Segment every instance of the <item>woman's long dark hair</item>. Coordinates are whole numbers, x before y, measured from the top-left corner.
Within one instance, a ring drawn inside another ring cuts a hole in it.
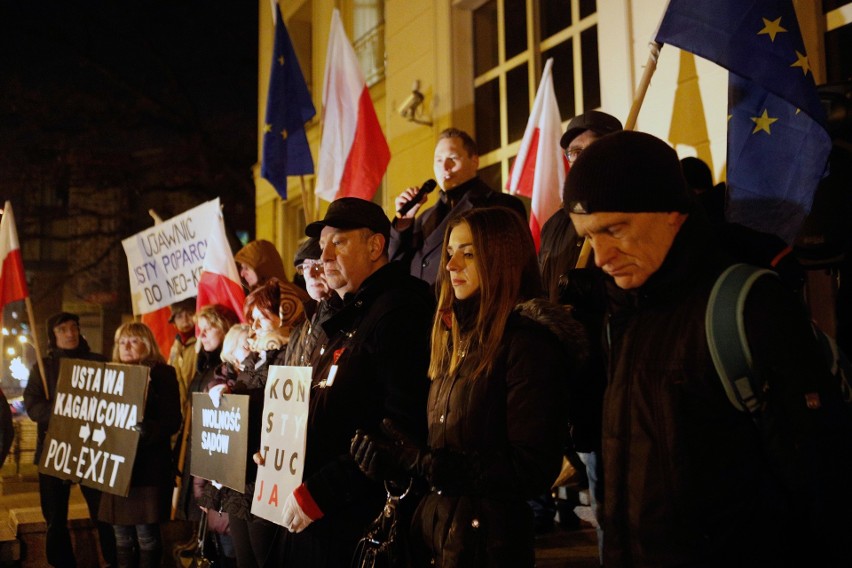
[[[498,351],[509,315],[518,303],[542,295],[542,285],[533,240],[528,227],[516,212],[502,207],[472,209],[450,220],[445,233],[437,282],[438,296],[438,309],[433,324],[429,376],[433,379],[456,371],[461,362],[458,346],[464,345],[467,358],[476,357],[472,377],[490,372]],[[451,229],[466,222],[472,234],[474,261],[479,276],[478,307],[474,328],[462,336],[452,308],[455,298],[447,265],[449,258],[447,248]]]

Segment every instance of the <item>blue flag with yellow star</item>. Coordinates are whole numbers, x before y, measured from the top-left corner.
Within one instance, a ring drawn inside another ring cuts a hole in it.
[[[276,14],[274,50],[269,83],[262,149],[261,175],[271,183],[282,198],[287,198],[287,176],[310,174],[314,173],[314,165],[304,126],[316,113],[315,109],[279,9],[276,2]]]
[[[655,40],[661,43],[673,45],[721,65],[729,70],[729,104],[727,172],[728,196],[726,219],[758,230],[775,234],[792,244],[811,207],[814,193],[825,171],[832,144],[825,127],[826,119],[813,79],[793,6],[791,0],[670,0]]]

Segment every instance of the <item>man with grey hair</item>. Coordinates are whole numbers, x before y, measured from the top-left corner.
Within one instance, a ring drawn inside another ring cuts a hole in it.
[[[852,561],[846,541],[850,533],[848,463],[850,439],[844,426],[840,391],[822,357],[804,309],[775,276],[759,276],[746,299],[742,324],[751,352],[753,374],[762,382],[754,414],[735,409],[712,362],[705,331],[705,312],[714,282],[735,262],[722,251],[686,186],[676,152],[665,142],[645,133],[620,132],[601,139],[581,153],[566,182],[562,201],[578,233],[591,241],[597,266],[606,274],[607,304],[605,344],[608,379],[603,406],[604,514],[604,564],[610,566],[849,566]]]
[[[284,533],[281,546],[270,558],[280,562],[275,565],[331,567],[348,565],[366,525],[380,513],[386,496],[382,485],[365,477],[349,454],[349,445],[358,428],[378,435],[382,418],[390,418],[415,439],[426,444],[426,400],[428,392],[429,339],[435,299],[428,285],[408,274],[407,266],[389,262],[387,248],[390,222],[380,206],[358,198],[342,198],[332,202],[323,220],[308,224],[305,235],[319,239],[323,272],[331,293],[332,314],[320,324],[323,332],[318,349],[313,350],[312,379],[303,484],[287,497],[283,507]]]

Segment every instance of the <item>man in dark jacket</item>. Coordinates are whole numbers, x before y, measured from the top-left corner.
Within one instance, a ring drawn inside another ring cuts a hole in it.
[[[91,351],[87,342],[80,334],[79,316],[65,311],[50,317],[47,321],[49,351],[43,362],[49,391],[46,396],[38,366],[33,366],[24,395],[25,406],[30,419],[38,423],[38,434],[35,461],[39,463],[43,447],[44,440],[53,411],[61,359],[70,358],[103,362],[107,360],[103,355]],[[51,476],[39,473],[39,487],[41,507],[47,526],[45,546],[48,564],[57,567],[76,567],[76,562],[67,525],[70,490],[70,482]],[[90,517],[97,527],[103,556],[108,565],[116,566],[115,538],[111,526],[97,520],[101,492],[95,489],[79,485],[88,506]]]
[[[764,383],[757,420],[733,407],[711,360],[705,334],[705,312],[712,285],[732,261],[722,253],[704,216],[699,214],[684,182],[676,153],[663,141],[643,133],[621,131],[597,141],[579,157],[565,185],[564,203],[579,234],[591,240],[597,265],[607,274],[608,381],[603,410],[603,452],[605,480],[604,563],[609,566],[850,566],[849,549],[843,550],[849,530],[848,493],[843,462],[850,445],[841,428],[832,426],[841,395],[820,354],[804,310],[776,278],[760,278],[746,298],[744,324],[756,376]]]
[[[303,484],[285,500],[283,518],[288,531],[281,565],[324,567],[348,566],[357,543],[369,522],[382,510],[384,487],[363,475],[349,455],[349,445],[357,429],[378,434],[382,418],[390,418],[419,443],[426,444],[426,401],[428,390],[429,337],[434,307],[433,293],[425,283],[409,275],[405,267],[388,261],[387,246],[390,223],[380,206],[358,198],[342,198],[332,202],[324,219],[307,226],[306,235],[320,238],[325,279],[336,297],[333,314],[321,324],[325,335],[314,355]]]
[[[434,173],[441,190],[439,201],[415,219],[415,215],[426,199],[426,195],[401,218],[395,219],[390,234],[389,254],[391,260],[401,261],[409,268],[412,275],[434,286],[439,268],[441,247],[448,219],[472,208],[500,206],[511,208],[526,220],[526,211],[522,202],[516,197],[493,190],[477,176],[479,158],[476,144],[469,134],[453,127],[441,132],[434,152]],[[415,197],[419,188],[409,187],[395,199],[395,206],[397,211]]]

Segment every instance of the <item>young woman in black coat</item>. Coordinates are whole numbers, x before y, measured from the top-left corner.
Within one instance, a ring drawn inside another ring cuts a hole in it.
[[[384,436],[359,431],[353,440],[352,455],[366,475],[404,483],[406,475],[421,479],[430,489],[416,509],[410,532],[415,559],[424,566],[477,568],[482,567],[534,567],[533,514],[526,500],[549,490],[560,470],[567,427],[565,407],[572,373],[586,353],[588,345],[581,326],[571,318],[567,309],[541,299],[541,284],[533,242],[528,228],[513,211],[501,207],[469,210],[448,222],[438,280],[439,304],[432,331],[430,374],[432,382],[427,405],[428,447],[417,447],[387,418],[383,424]]]

